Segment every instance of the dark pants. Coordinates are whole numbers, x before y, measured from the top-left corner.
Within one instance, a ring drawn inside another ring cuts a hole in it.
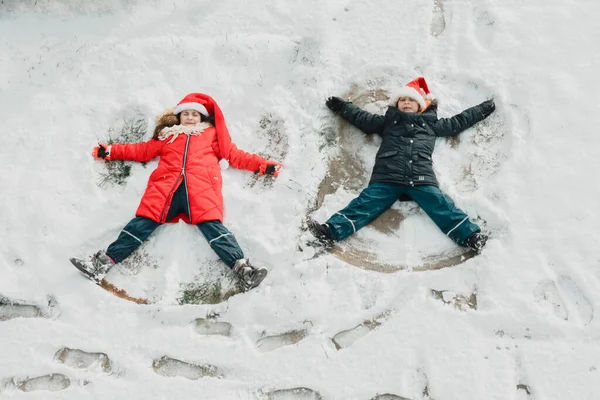
[[[119,263],[126,258],[138,248],[155,230],[161,224],[145,217],[135,217],[124,227],[119,236],[108,248],[106,253],[115,263]],[[217,255],[232,269],[237,260],[244,258],[244,254],[232,233],[219,221],[207,221],[196,224]],[[173,199],[167,217],[167,222],[181,213],[189,214],[185,184],[181,184],[174,194]]]
[[[326,222],[329,226],[331,234],[334,240],[339,241],[351,235],[368,224],[390,207],[402,196],[407,196],[416,202],[443,232],[459,245],[465,246],[465,241],[472,233],[480,231],[480,227],[469,221],[468,217],[463,211],[456,207],[452,199],[435,186],[419,186],[415,187],[394,185],[385,183],[373,183],[363,190],[359,196],[353,200],[342,210],[334,214]]]

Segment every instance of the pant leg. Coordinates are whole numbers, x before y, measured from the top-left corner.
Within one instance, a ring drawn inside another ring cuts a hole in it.
[[[135,217],[124,227],[116,241],[109,245],[106,253],[115,263],[119,263],[126,258],[138,248],[154,231],[160,224],[150,219],[143,217]],[[167,221],[182,213],[189,214],[185,181],[175,190],[167,216]]]
[[[169,221],[177,216],[182,213],[183,213],[189,216],[188,199],[187,197],[186,184],[185,180],[183,180],[178,187],[173,195],[170,207],[167,214],[166,221]]]
[[[353,234],[357,231],[371,222],[386,210],[391,207],[398,198],[400,191],[400,187],[394,185],[383,183],[373,183],[363,190],[358,197],[354,199],[343,209],[331,216],[326,222],[329,226],[331,235],[334,240],[339,241]]]
[[[208,242],[211,247],[223,262],[225,262],[232,269],[237,260],[244,258],[244,254],[232,233],[219,221],[215,220],[213,221],[207,221],[196,224]]]
[[[108,248],[106,253],[115,263],[119,263],[126,258],[138,248],[154,231],[160,224],[150,219],[143,217],[134,217],[123,229],[116,240]]]
[[[480,227],[470,221],[468,215],[456,206],[452,199],[438,188],[434,186],[419,186],[417,187],[410,187],[406,189],[407,194],[420,206],[441,230],[445,234],[458,244],[464,246],[466,240],[472,233],[480,231]]]

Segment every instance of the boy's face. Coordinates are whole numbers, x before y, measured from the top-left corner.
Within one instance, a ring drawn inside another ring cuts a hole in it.
[[[419,103],[415,100],[409,97],[400,97],[398,100],[397,104],[397,108],[402,111],[404,112],[408,112],[415,113],[419,111]]]
[[[180,120],[182,125],[195,125],[200,123],[201,119],[200,113],[198,111],[194,110],[185,110],[180,113]]]

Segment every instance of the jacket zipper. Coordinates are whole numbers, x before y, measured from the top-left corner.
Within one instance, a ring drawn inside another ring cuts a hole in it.
[[[191,211],[189,204],[189,200],[187,188],[187,182],[186,178],[185,169],[187,158],[187,154],[189,146],[190,137],[191,136],[187,135],[186,144],[185,148],[184,153],[183,163],[181,172],[171,190],[167,199],[167,201],[163,209],[160,220],[161,223],[165,223],[168,209],[175,191],[179,184],[182,177],[183,176],[186,187],[185,186],[186,192],[186,197],[190,221],[192,220]]]
[[[191,137],[189,134],[187,137],[184,155],[183,165],[182,169],[182,173],[184,180],[185,189],[187,206],[188,211],[188,215],[191,223],[192,219],[192,215],[189,198],[189,194],[187,186],[186,166],[189,144]]]

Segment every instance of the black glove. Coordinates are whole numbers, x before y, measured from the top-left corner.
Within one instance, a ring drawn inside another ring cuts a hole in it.
[[[482,114],[484,119],[494,112],[495,108],[496,108],[493,99],[492,99],[485,101],[480,104]]]
[[[110,159],[110,153],[107,151],[109,146],[103,143],[98,143],[98,146],[95,146],[92,150],[92,156],[97,159],[111,160]]]
[[[265,169],[265,174],[268,175],[274,175],[277,166],[275,165],[267,165],[267,167]]]
[[[342,98],[336,97],[329,97],[326,101],[325,103],[327,107],[331,110],[336,113],[338,113],[342,110],[346,103]]]
[[[97,154],[98,157],[104,159],[108,156],[107,155],[106,149],[107,149],[103,144],[99,144]]]

